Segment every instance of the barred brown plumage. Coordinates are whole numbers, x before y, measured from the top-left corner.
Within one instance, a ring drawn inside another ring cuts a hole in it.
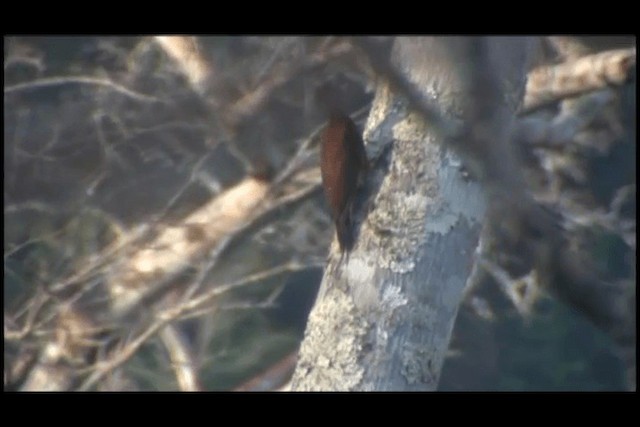
[[[352,250],[354,242],[352,212],[354,199],[360,177],[367,169],[367,158],[361,135],[350,117],[345,114],[334,111],[330,116],[328,123],[322,134],[321,157],[321,172],[325,195],[330,206],[332,218],[335,222],[339,245],[342,252]]]

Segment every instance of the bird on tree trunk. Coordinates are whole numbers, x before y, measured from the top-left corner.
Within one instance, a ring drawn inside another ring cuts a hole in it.
[[[339,95],[335,87],[328,85],[323,85],[316,93],[317,101],[329,117],[328,122],[322,133],[321,140],[321,173],[325,196],[330,207],[332,218],[335,223],[339,246],[342,253],[348,252],[352,249],[355,242],[353,219],[354,204],[359,182],[363,180],[368,168],[367,158],[361,134],[353,121],[342,109],[339,101]]]

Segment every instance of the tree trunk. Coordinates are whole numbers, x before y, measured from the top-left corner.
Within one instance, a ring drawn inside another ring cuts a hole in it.
[[[447,148],[441,132],[428,125],[386,81],[380,81],[365,132],[368,155],[372,166],[356,217],[360,219],[359,237],[353,251],[341,261],[334,245],[315,306],[311,313],[292,383],[292,390],[435,390],[464,288],[472,270],[485,210],[484,196],[478,183],[464,178],[457,155]],[[424,95],[433,100],[448,118],[454,119],[453,114],[464,112],[469,93],[460,53],[469,39],[447,38],[397,38],[393,47],[391,63]],[[512,66],[526,56],[516,49],[511,49],[510,69],[502,69],[500,76],[517,83],[515,90],[522,96],[526,66]],[[504,48],[505,42],[493,38],[491,48]],[[514,104],[510,110],[513,118]]]

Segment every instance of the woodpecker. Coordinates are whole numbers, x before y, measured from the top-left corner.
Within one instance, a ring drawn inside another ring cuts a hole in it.
[[[332,108],[330,113],[328,122],[322,133],[321,140],[321,173],[325,196],[330,207],[332,218],[335,224],[339,245],[342,253],[351,251],[355,242],[353,231],[353,211],[355,198],[359,182],[364,179],[368,166],[366,153],[361,135],[356,126],[349,116],[337,108]]]

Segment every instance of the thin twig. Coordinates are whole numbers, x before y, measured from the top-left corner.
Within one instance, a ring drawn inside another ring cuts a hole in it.
[[[64,77],[51,77],[39,79],[27,82],[5,87],[4,92],[5,95],[15,93],[41,89],[58,86],[71,85],[79,85],[100,86],[108,88],[118,93],[139,101],[152,102],[162,102],[159,98],[143,94],[132,90],[113,81],[109,80],[83,76],[71,77],[66,76]]]

